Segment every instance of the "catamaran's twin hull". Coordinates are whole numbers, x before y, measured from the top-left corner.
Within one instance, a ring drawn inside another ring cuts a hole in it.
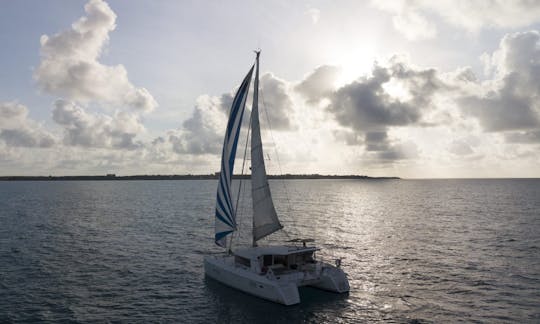
[[[234,266],[234,257],[206,257],[204,263],[206,275],[224,284],[255,296],[286,305],[292,305],[300,302],[298,290],[296,285],[292,283],[286,284],[268,280],[266,277],[258,275],[248,270],[245,270]]]
[[[204,259],[205,274],[209,277],[229,286],[264,299],[286,305],[292,305],[300,303],[300,298],[298,290],[298,286],[303,285],[301,281],[282,278],[283,280],[270,279],[266,276],[255,273],[250,270],[235,266],[233,256],[211,256]],[[311,280],[309,285],[318,288],[334,292],[341,293],[349,291],[349,285],[345,273],[340,269],[326,264],[327,267],[322,270],[317,280]]]

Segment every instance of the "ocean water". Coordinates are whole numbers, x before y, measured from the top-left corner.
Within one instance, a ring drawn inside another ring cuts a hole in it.
[[[302,304],[286,307],[252,297],[205,278],[202,263],[204,254],[221,251],[213,244],[213,213],[216,181],[130,181],[0,182],[0,322],[118,322],[236,323],[243,322],[264,323],[327,322],[336,323],[377,322],[420,323],[471,322],[496,323],[501,322],[540,323],[540,180],[519,180],[274,180],[271,186],[278,211],[286,230],[270,238],[275,241],[298,237],[313,237],[322,249],[318,256],[328,261],[341,256],[351,284],[351,293],[342,295],[306,288],[301,289]],[[241,233],[235,240],[239,245],[249,241],[249,199],[243,199],[240,215]],[[249,198],[249,188],[246,184],[242,197]]]

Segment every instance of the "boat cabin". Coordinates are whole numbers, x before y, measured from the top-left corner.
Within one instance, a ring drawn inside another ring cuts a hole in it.
[[[315,252],[320,249],[313,247],[279,246],[273,246],[271,247],[257,247],[245,249],[241,249],[234,252],[236,266],[250,269],[254,272],[264,275],[270,270],[277,275],[289,272],[293,272],[302,270],[316,263],[315,258]]]

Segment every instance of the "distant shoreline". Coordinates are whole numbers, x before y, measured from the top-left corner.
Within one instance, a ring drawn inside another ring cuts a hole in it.
[[[104,180],[109,181],[138,180],[218,180],[218,174],[212,174],[194,175],[190,174],[186,175],[143,175],[117,176],[113,174],[97,176],[0,176],[0,181],[67,181]],[[345,179],[368,180],[394,180],[401,179],[398,177],[373,177],[362,175],[331,175],[309,174],[287,174],[283,175],[268,175],[268,179]],[[234,175],[233,178],[238,179],[249,179],[251,175]]]

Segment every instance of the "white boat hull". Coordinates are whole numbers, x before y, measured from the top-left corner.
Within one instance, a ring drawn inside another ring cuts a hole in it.
[[[321,273],[320,278],[316,283],[309,285],[317,288],[329,291],[338,293],[342,293],[349,292],[350,288],[346,275],[341,268],[337,268],[330,265],[326,265],[323,269]]]
[[[264,299],[286,305],[292,305],[300,303],[300,299],[297,286],[293,283],[284,283],[270,280],[263,276],[254,273],[249,270],[242,269],[234,266],[234,257],[206,257],[204,261],[205,273],[207,276],[229,286]]]
[[[327,264],[321,263],[321,270],[317,277],[307,277],[307,275],[301,272],[285,276],[276,276],[272,274],[268,274],[264,275],[253,272],[252,269],[235,266],[234,261],[234,256],[209,256],[204,259],[205,274],[209,277],[229,286],[249,294],[268,300],[285,305],[292,305],[300,303],[300,298],[298,290],[298,286],[309,286],[337,293],[349,292],[349,284],[346,275],[341,269]]]

